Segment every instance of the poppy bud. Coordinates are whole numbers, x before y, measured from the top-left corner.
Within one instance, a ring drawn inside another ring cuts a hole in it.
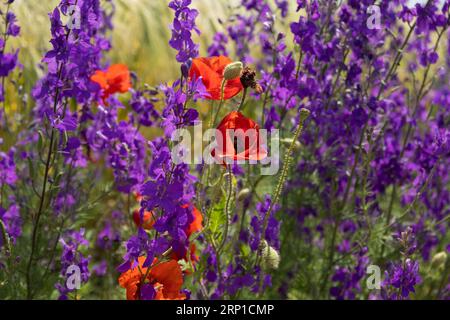
[[[231,80],[236,78],[239,77],[243,69],[243,65],[242,62],[237,61],[239,62],[234,62],[227,65],[224,70],[223,75],[225,80]]]
[[[431,263],[432,268],[436,269],[440,268],[445,265],[447,258],[447,253],[443,251],[438,253],[433,256]]]
[[[237,198],[238,201],[242,201],[248,197],[248,196],[251,192],[252,191],[248,188],[245,188],[243,189],[238,193]]]
[[[259,246],[259,249],[261,253],[261,265],[263,269],[268,270],[274,270],[278,269],[280,260],[280,258],[279,254],[273,247],[269,246],[266,240],[262,240]]]

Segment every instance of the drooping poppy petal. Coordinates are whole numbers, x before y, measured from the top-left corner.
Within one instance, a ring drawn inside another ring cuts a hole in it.
[[[189,74],[190,78],[201,78],[204,85],[207,91],[210,95],[209,99],[214,100],[221,100],[221,87],[223,79],[224,79],[223,74],[225,67],[233,62],[228,57],[222,56],[215,56],[213,57],[205,57],[193,59],[191,68]],[[226,81],[224,92],[224,100],[230,99],[238,94],[243,88],[239,76],[234,79]]]

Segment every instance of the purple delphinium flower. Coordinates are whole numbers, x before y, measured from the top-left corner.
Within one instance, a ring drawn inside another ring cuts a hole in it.
[[[108,250],[112,248],[114,245],[114,243],[119,243],[121,238],[119,232],[115,230],[111,222],[107,220],[104,224],[104,226],[98,234],[96,244],[98,247],[104,250]]]
[[[133,121],[118,121],[118,109],[124,107],[121,103],[115,99],[110,99],[110,104],[107,109],[99,106],[96,114],[92,116],[92,124],[82,133],[86,135],[87,142],[90,148],[91,155],[91,160],[103,155],[107,157],[107,164],[113,171],[117,189],[121,192],[128,193],[137,191],[139,185],[144,181],[145,173],[147,145],[146,141],[138,129],[134,126]]]
[[[178,62],[183,63],[187,62],[188,60],[198,56],[198,45],[194,43],[191,37],[192,30],[199,34],[201,33],[196,26],[195,21],[198,15],[198,11],[189,7],[191,0],[174,0],[169,3],[169,8],[175,11],[175,17],[170,27],[172,32],[172,36],[169,42],[170,46],[178,51],[176,58]]]
[[[33,95],[37,103],[35,112],[39,120],[48,117],[53,125],[61,130],[75,129],[77,123],[61,126],[55,126],[55,123],[65,123],[65,118],[76,117],[76,114],[72,115],[69,109],[64,106],[65,99],[74,98],[80,104],[87,104],[95,99],[95,92],[90,79],[95,70],[101,69],[100,61],[103,51],[108,50],[109,46],[101,31],[107,22],[107,18],[103,13],[98,0],[88,0],[78,1],[77,4],[80,8],[81,18],[80,28],[70,28],[62,23],[61,15],[68,15],[68,7],[76,2],[71,0],[61,2],[53,12],[49,14],[51,23],[52,49],[48,51],[43,60],[47,67],[47,74],[33,87]],[[48,94],[52,92],[57,94]]]
[[[251,227],[250,246],[252,250],[258,250],[258,248],[262,239],[262,228],[264,219],[269,209],[271,202],[271,197],[267,194],[263,203],[259,203],[256,205],[257,213],[251,219]],[[280,246],[279,234],[280,228],[280,223],[275,216],[280,207],[279,205],[275,205],[272,211],[268,221],[267,227],[264,238],[267,240],[268,244],[277,250],[279,250]]]
[[[392,263],[388,271],[385,272],[385,278],[382,285],[382,289],[381,293],[382,297],[388,299],[401,300],[409,298],[410,293],[415,293],[415,286],[421,283],[422,279],[419,273],[419,262],[410,258],[416,249],[417,245],[415,239],[415,234],[412,228],[408,227],[407,229],[396,236],[401,246],[402,261],[398,263]]]
[[[55,285],[60,294],[59,299],[64,300],[68,299],[70,293],[78,289],[75,285],[84,284],[89,280],[90,274],[88,266],[91,257],[85,257],[81,251],[89,246],[89,242],[85,238],[85,229],[80,229],[79,231],[71,230],[66,232],[64,236],[59,240],[62,246],[61,261],[61,270],[60,274],[63,280]],[[74,280],[72,284],[69,278]]]
[[[228,42],[228,38],[225,34],[221,32],[217,32],[214,36],[212,42],[212,43],[208,48],[208,55],[211,56],[218,56],[222,55],[227,56],[228,54],[226,47],[226,46]]]
[[[18,60],[18,55],[19,49],[12,52],[5,52],[6,48],[6,40],[10,37],[18,37],[20,33],[20,27],[17,23],[16,15],[10,10],[10,5],[14,2],[10,1],[7,6],[6,12],[0,11],[0,16],[4,19],[5,33],[0,42],[0,102],[5,100],[5,89],[3,85],[5,83],[4,79],[8,77],[15,68],[19,65]],[[0,116],[0,125],[3,126],[3,122]]]
[[[368,248],[363,248],[355,255],[356,267],[346,267],[340,266],[336,267],[335,271],[331,279],[336,284],[330,288],[330,295],[338,300],[351,299],[355,299],[358,293],[362,291],[361,281],[365,278],[366,274],[366,268],[369,263],[369,259],[367,256]]]
[[[386,277],[383,284],[387,286],[389,285],[398,290],[398,292],[395,291],[385,297],[391,299],[400,300],[408,298],[411,292],[414,293],[416,285],[421,283],[421,278],[419,274],[419,262],[407,258],[403,264],[395,264],[391,267],[390,271],[386,273]]]
[[[144,183],[137,181],[140,186],[138,191],[142,198],[139,214],[142,220],[144,211],[151,211],[156,218],[153,228],[156,233],[155,237],[150,238],[147,232],[142,228],[138,226],[138,233],[130,238],[126,243],[126,253],[123,258],[124,262],[118,268],[119,272],[124,272],[135,266],[140,256],[145,256],[144,267],[150,266],[155,258],[160,256],[170,248],[180,258],[185,257],[189,246],[189,240],[186,234],[186,230],[194,218],[190,204],[195,194],[193,186],[195,179],[189,172],[189,165],[182,163],[174,163],[168,142],[176,129],[193,125],[198,116],[198,111],[186,108],[188,100],[196,101],[206,95],[206,91],[201,81],[189,81],[187,75],[191,59],[198,55],[198,47],[191,38],[193,31],[199,32],[195,25],[195,20],[198,14],[197,10],[189,8],[191,0],[174,0],[169,3],[169,7],[176,12],[172,26],[172,37],[169,43],[171,47],[178,51],[177,61],[181,63],[182,77],[171,86],[163,85],[159,87],[165,98],[165,105],[161,114],[160,124],[164,131],[164,138],[157,138],[148,144],[152,155]],[[141,299],[152,299],[156,296],[153,285],[141,287]],[[135,95],[133,108],[139,113],[146,111],[141,108],[143,102],[139,103],[135,100],[140,97]],[[155,118],[159,116],[148,103],[146,107]]]
[[[9,188],[14,189],[18,178],[16,170],[15,155],[15,149],[12,147],[8,153],[0,152],[0,206],[0,219],[5,226],[6,236],[8,236],[13,244],[15,244],[17,238],[21,236],[22,232],[22,219],[20,215],[20,209],[13,195],[7,196]],[[0,248],[3,244],[3,235],[0,235]],[[2,141],[0,141],[0,146],[2,145]]]
[[[22,226],[23,222],[20,213],[19,208],[17,204],[14,203],[9,206],[10,207],[6,210],[0,206],[0,219],[4,224],[6,229],[6,233],[10,240],[13,245],[15,244],[17,238],[21,236],[22,232]],[[0,235],[0,248],[3,244],[3,235]]]

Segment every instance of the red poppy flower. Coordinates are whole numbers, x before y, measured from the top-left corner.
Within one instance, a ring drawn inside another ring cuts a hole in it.
[[[194,219],[189,226],[186,231],[186,234],[188,238],[195,232],[198,232],[202,230],[203,226],[202,227],[203,217],[200,211],[195,207],[193,207],[193,211],[192,213],[194,217]],[[188,208],[189,206],[190,205],[186,204],[181,207],[183,208]]]
[[[143,215],[143,224],[141,221],[139,210],[134,210],[132,217],[134,222],[136,226],[140,226],[147,230],[151,230],[155,222],[155,217],[151,211],[145,211]],[[193,211],[194,219],[185,231],[187,236],[190,237],[192,233],[202,231],[202,224],[203,218],[201,212],[197,208],[193,207]],[[188,208],[190,205],[186,204],[181,207],[184,208]]]
[[[200,232],[203,228],[202,221],[203,223],[203,217],[200,211],[195,207],[193,207],[193,211],[194,219],[185,231],[188,238],[194,233],[196,232]],[[188,260],[187,257],[188,252],[190,253],[190,257],[192,262],[197,262],[199,259],[196,254],[196,247],[194,243],[191,243],[188,251],[184,257],[179,257],[177,253],[175,252],[172,253],[171,257],[176,260],[182,260],[180,259]],[[190,205],[186,204],[181,207],[184,208],[188,208],[189,206]]]
[[[255,161],[264,159],[267,155],[267,151],[260,145],[259,126],[251,119],[246,117],[237,111],[232,111],[222,120],[217,129],[222,134],[222,140],[220,137],[216,137],[217,144],[218,144],[215,150],[213,150],[212,155],[222,162],[227,164],[231,160],[253,160]]]
[[[133,211],[133,220],[136,226],[139,226],[147,230],[151,230],[155,222],[155,218],[151,211],[145,211],[143,215],[143,224],[141,221],[140,214],[138,210]],[[194,219],[190,224],[185,231],[187,237],[189,238],[193,233],[201,231],[203,227],[202,225],[203,217],[200,211],[194,206],[192,212]],[[191,256],[191,261],[198,261],[198,258],[195,253],[196,251],[196,247],[194,243],[191,243],[189,249]],[[170,258],[177,260],[183,259],[187,260],[187,252],[185,257],[179,257],[174,251]],[[190,205],[186,204],[181,207],[184,208],[188,208]]]
[[[113,94],[118,93],[124,93],[128,91],[131,87],[130,73],[127,66],[122,64],[114,64],[109,67],[106,71],[98,70],[92,75],[90,79],[101,87],[102,93],[102,100],[105,102],[108,97]]]
[[[143,264],[146,258],[142,255],[138,260],[139,266],[122,273],[118,280],[120,286],[126,289],[127,300],[141,300],[141,290],[146,283],[152,285],[155,292],[154,300],[182,300],[186,299],[186,295],[180,292],[183,283],[183,274],[180,266],[176,260],[171,260],[157,264],[158,260],[155,258],[145,280],[143,277],[147,272],[148,268],[144,268]]]
[[[144,211],[143,218],[143,223],[141,223],[141,220],[139,210],[134,210],[133,213],[133,220],[136,226],[139,227],[139,226],[147,230],[153,229],[152,228],[155,222],[154,216],[152,212],[150,211]]]
[[[210,95],[209,99],[214,100],[221,100],[221,89],[223,78],[224,80],[223,74],[225,67],[232,62],[228,57],[222,56],[215,56],[213,57],[205,57],[193,59],[189,76],[192,78],[197,78],[201,77],[202,81],[205,86],[207,91]],[[224,100],[229,99],[237,95],[243,88],[239,77],[226,81],[224,92]]]

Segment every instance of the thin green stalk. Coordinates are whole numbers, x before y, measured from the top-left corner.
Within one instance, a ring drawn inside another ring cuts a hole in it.
[[[226,203],[225,208],[224,208],[226,221],[225,222],[225,227],[222,239],[222,241],[218,249],[219,254],[222,250],[226,242],[228,235],[229,229],[229,225],[231,218],[230,214],[231,210],[230,205],[231,205],[232,191],[232,181],[233,177],[232,174],[231,165],[227,165],[228,181],[228,186],[226,198]]]
[[[244,89],[241,101],[238,107],[237,111],[238,111],[239,113],[242,108],[244,104],[246,98],[247,92],[247,90],[249,89],[245,88]]]
[[[32,239],[30,256],[27,264],[26,273],[27,295],[27,299],[32,299],[31,282],[31,269],[36,248],[37,244],[37,233],[40,220],[43,210],[45,200],[45,196],[47,189],[47,182],[49,173],[51,168],[50,164],[52,157],[54,144],[56,139],[55,134],[55,130],[52,126],[48,152],[45,166],[44,177],[40,198],[39,207],[34,223],[32,234]],[[56,90],[53,103],[53,112],[56,113],[60,94],[60,89],[59,86]],[[61,80],[62,73],[64,64],[60,64],[58,72],[57,79]],[[65,41],[68,41],[71,32],[71,28],[67,32]]]
[[[215,126],[217,122],[218,118],[219,115],[222,107],[224,103],[224,90],[226,82],[225,78],[224,80],[223,78],[221,85],[221,98],[219,106],[214,118],[214,120],[212,124],[212,126]]]
[[[6,231],[6,227],[1,219],[0,220],[0,226],[2,238],[3,239],[3,243],[6,249],[6,252],[9,253],[11,252],[10,241],[9,242],[9,237]]]
[[[296,130],[292,141],[285,155],[284,160],[282,171],[279,178],[277,186],[273,195],[271,203],[267,212],[264,218],[262,233],[263,238],[267,227],[269,218],[272,211],[274,207],[278,202],[281,194],[283,190],[284,186],[292,160],[291,156],[295,147],[295,143],[297,142],[303,131],[304,125],[305,120],[309,117],[310,111],[306,109],[301,109],[299,123]]]

